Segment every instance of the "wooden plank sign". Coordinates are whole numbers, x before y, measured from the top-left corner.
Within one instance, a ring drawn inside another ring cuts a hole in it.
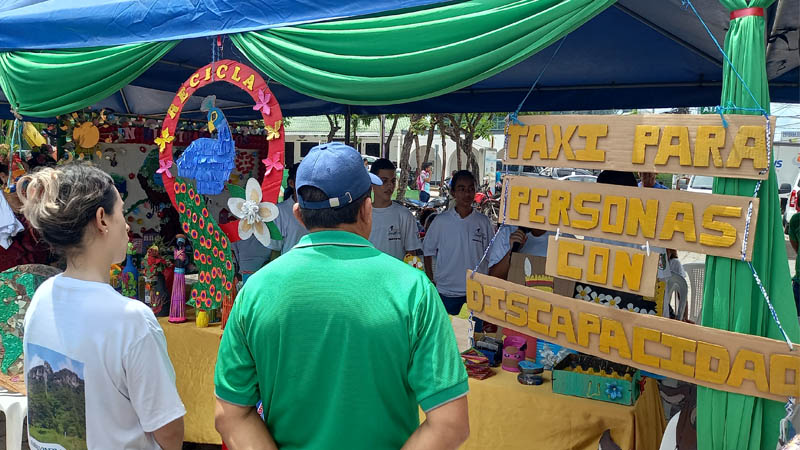
[[[770,138],[766,137],[766,121],[762,116],[746,115],[727,115],[728,128],[724,128],[719,115],[663,115],[536,115],[518,117],[523,125],[513,124],[508,127],[508,150],[504,157],[505,164],[595,169],[613,168],[620,171],[694,174],[721,177],[766,179],[769,162],[767,144],[771,145],[775,127],[775,116],[771,117]]]
[[[752,213],[745,258],[750,261],[756,229],[759,202],[757,198],[699,193],[553,180],[549,178],[539,177],[508,176],[503,187],[509,191],[502,196],[500,212],[506,224],[555,231],[559,229],[563,232],[643,245],[647,242],[653,246],[740,259],[748,209],[752,201]]]
[[[536,287],[550,292],[569,297],[573,296],[575,291],[575,281],[556,277],[546,273],[546,258],[538,256],[516,252],[512,252],[511,257],[510,266],[508,276],[508,280],[515,283],[531,287]]]
[[[660,255],[654,251],[649,254],[643,251],[628,247],[562,237],[557,240],[555,236],[549,236],[545,273],[550,276],[562,278],[609,288],[649,297],[654,297]]]
[[[512,283],[498,278],[467,271],[467,305],[480,318],[521,333],[549,341],[565,347],[669,377],[720,390],[782,401],[791,396],[800,397],[800,351],[790,351],[787,342],[700,326],[646,314],[639,314],[567,297]]]

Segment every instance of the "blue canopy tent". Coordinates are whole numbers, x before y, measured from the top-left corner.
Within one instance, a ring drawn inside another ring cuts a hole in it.
[[[369,14],[436,3],[429,0],[377,1],[316,1],[311,5],[293,0],[271,1],[268,7],[257,1],[236,2],[235,8],[224,1],[201,2],[198,6],[186,0],[135,2],[84,0],[68,7],[63,2],[24,0],[0,7],[0,50],[70,48],[180,39],[184,40],[126,87],[95,105],[121,112],[151,116],[163,115],[177,88],[195,69],[209,63],[214,35]],[[680,0],[655,2],[619,1],[568,35],[561,49],[521,110],[577,110],[717,105],[722,81],[722,58],[704,29],[690,13],[682,9]],[[506,111],[514,110],[554,51],[555,44],[516,65],[476,83],[437,97],[390,105],[346,105],[304,95],[271,80],[270,85],[286,116],[352,112],[360,114],[425,112]],[[770,36],[766,53],[771,98],[777,102],[800,102],[800,56],[794,46],[799,39],[796,18],[800,11],[796,1],[776,3],[766,11]],[[232,121],[257,118],[247,94],[223,83],[212,88]],[[729,22],[728,12],[715,0],[698,0],[694,2],[717,39],[721,41]],[[247,62],[247,58],[226,39],[222,57]],[[10,118],[8,101],[0,97],[0,117]],[[184,111],[200,110],[189,105]],[[186,118],[201,117],[187,112]]]

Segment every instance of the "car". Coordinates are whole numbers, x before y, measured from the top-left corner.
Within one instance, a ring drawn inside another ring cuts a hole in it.
[[[540,171],[541,175],[548,176],[554,178],[561,179],[561,178],[573,175],[595,175],[591,170],[584,169],[568,168],[545,168]]]
[[[593,175],[572,174],[574,175],[563,176],[557,179],[560,180],[572,181],[581,182],[591,182],[593,183],[597,181],[597,177]]]
[[[687,192],[712,193],[712,190],[714,177],[708,176],[697,175],[693,175],[690,179],[686,189]]]
[[[798,198],[800,195],[800,174],[799,172],[791,186],[791,191],[789,195],[783,216],[783,222],[786,232],[788,232],[788,223],[795,214],[800,211],[800,202]],[[780,187],[784,188],[786,187],[782,186]]]

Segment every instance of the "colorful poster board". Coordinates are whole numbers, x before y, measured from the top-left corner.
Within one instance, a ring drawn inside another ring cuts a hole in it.
[[[692,174],[736,178],[766,179],[769,162],[768,152],[774,137],[775,117],[770,117],[770,137],[766,135],[766,121],[762,116],[742,115],[726,115],[727,129],[718,115],[683,115],[661,114],[616,116],[604,115],[536,115],[518,117],[522,125],[513,124],[508,127],[508,149],[504,158],[505,164],[595,169],[600,170],[610,168],[621,171]]]

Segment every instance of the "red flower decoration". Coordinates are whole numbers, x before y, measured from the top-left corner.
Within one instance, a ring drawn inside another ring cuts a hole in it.
[[[136,176],[133,172],[129,173],[128,177],[132,180],[136,178]]]

